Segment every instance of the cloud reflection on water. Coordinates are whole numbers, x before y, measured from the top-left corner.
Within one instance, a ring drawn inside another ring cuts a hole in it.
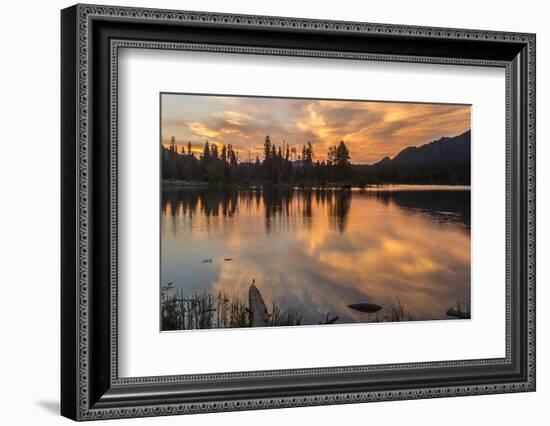
[[[371,302],[387,308],[398,299],[416,319],[444,319],[447,308],[470,299],[470,190],[439,190],[427,188],[390,187],[383,190],[290,189],[286,188],[236,190],[227,188],[191,189],[163,189],[161,230],[162,242],[161,279],[189,292],[199,289],[211,291],[223,289],[247,299],[248,286],[254,278],[269,307],[275,301],[279,306],[297,308],[303,315],[303,324],[316,324],[329,314],[339,316],[339,322],[364,322],[367,315],[347,308],[350,303]],[[213,258],[212,264],[201,263],[205,258]]]

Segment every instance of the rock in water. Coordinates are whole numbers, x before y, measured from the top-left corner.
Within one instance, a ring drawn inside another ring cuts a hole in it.
[[[354,304],[346,305],[350,308],[361,312],[368,313],[374,313],[382,309],[382,307],[378,305],[370,303],[358,303]]]
[[[251,284],[249,288],[249,307],[251,318],[251,325],[254,327],[258,327],[267,326],[269,323],[269,314],[266,306],[262,296],[260,292],[254,284]]]

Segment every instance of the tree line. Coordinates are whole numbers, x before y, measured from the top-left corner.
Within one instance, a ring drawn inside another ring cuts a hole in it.
[[[312,144],[308,142],[299,149],[284,143],[278,146],[272,142],[270,136],[266,136],[263,145],[263,159],[258,158],[242,160],[237,152],[231,144],[223,144],[220,149],[217,144],[206,141],[201,151],[195,152],[190,142],[186,145],[177,145],[173,136],[168,147],[161,145],[162,153],[162,178],[222,184],[286,184],[309,185],[329,185],[333,184],[363,186],[370,184],[393,183],[432,184],[453,184],[470,185],[470,162],[460,162],[400,165],[384,164],[352,164],[350,151],[345,142],[341,141],[328,149],[325,160],[319,161],[316,157]]]
[[[328,149],[327,160],[320,161],[315,159],[315,154],[311,142],[303,145],[300,154],[297,149],[286,144],[278,146],[272,142],[270,136],[265,136],[262,161],[257,155],[254,161],[250,159],[243,161],[239,159],[239,154],[230,144],[219,147],[206,141],[201,152],[196,154],[191,143],[178,147],[173,136],[168,147],[162,146],[162,178],[213,183],[258,183],[291,184],[301,183],[309,184],[336,181],[340,182],[352,179],[352,172],[349,151],[344,141]]]

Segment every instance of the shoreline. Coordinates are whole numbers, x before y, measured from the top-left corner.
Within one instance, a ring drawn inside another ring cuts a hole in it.
[[[197,181],[191,181],[167,179],[161,181],[161,189],[180,188],[204,189],[209,188],[232,188],[239,189],[274,188],[315,189],[345,189],[350,190],[354,189],[365,190],[381,189],[390,190],[394,189],[423,190],[471,190],[471,185],[457,184],[441,184],[419,183],[398,183],[388,182],[362,185],[353,183],[304,184],[272,183],[263,182],[253,183],[212,183]]]

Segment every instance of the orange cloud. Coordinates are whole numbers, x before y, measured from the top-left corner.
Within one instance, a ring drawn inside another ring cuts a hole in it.
[[[284,142],[301,150],[302,145],[311,142],[318,160],[325,159],[328,148],[344,139],[350,150],[352,161],[356,163],[368,163],[375,162],[386,156],[392,157],[408,146],[418,146],[446,136],[454,136],[470,129],[470,106],[465,105],[392,102],[292,99],[187,95],[163,95],[162,136],[164,144],[174,135],[178,143],[186,144],[188,140],[200,146],[207,140],[219,144],[231,144],[238,150],[261,156],[264,137],[269,134],[275,144],[280,145]]]

